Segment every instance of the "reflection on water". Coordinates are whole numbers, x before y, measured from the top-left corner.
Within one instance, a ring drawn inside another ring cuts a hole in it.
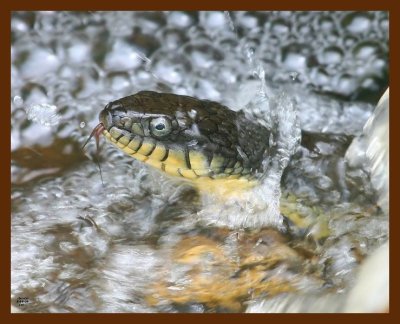
[[[358,136],[388,82],[388,15],[384,12],[53,12],[14,12],[12,18],[11,138],[12,148],[12,303],[25,312],[244,312],[248,304],[258,300],[281,311],[289,310],[284,305],[318,297],[335,301],[353,285],[357,267],[370,252],[388,239],[388,217],[376,206],[377,196],[370,183],[367,163],[351,163],[345,156],[353,137]],[[219,101],[235,110],[243,109],[247,117],[274,129],[276,136],[267,140],[279,147],[275,160],[266,162],[264,183],[252,192],[222,205],[214,199],[200,194],[189,185],[167,177],[140,164],[109,145],[103,145],[99,156],[104,180],[104,186],[94,160],[95,144],[90,142],[85,153],[80,150],[90,131],[98,122],[97,115],[106,103],[141,90],[167,91]],[[332,302],[332,311],[342,310],[342,305]],[[254,229],[240,228],[239,223]],[[300,128],[303,135],[299,146]]]

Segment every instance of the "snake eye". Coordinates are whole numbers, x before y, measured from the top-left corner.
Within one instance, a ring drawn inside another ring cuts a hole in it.
[[[160,137],[168,135],[171,131],[171,123],[169,119],[164,117],[159,117],[152,119],[150,123],[150,130],[153,135],[156,136]]]

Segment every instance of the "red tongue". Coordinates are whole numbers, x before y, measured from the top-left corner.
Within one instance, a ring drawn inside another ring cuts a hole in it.
[[[82,147],[83,150],[84,148],[94,135],[96,142],[97,154],[99,151],[99,140],[100,136],[105,128],[103,124],[104,123],[99,123],[93,130],[90,135],[89,137]]]
[[[89,137],[82,147],[82,151],[84,148],[93,136],[95,137],[96,143],[96,147],[97,151],[96,154],[98,157],[99,153],[99,140],[100,136],[105,129],[103,123],[99,123],[93,130],[90,135]],[[95,159],[97,165],[98,165],[100,173],[101,180],[104,187],[103,176],[102,178],[102,173],[99,161],[96,157]]]
[[[99,142],[100,136],[105,129],[104,125],[101,123],[99,123],[93,130],[96,142],[96,145],[97,153],[99,153]]]

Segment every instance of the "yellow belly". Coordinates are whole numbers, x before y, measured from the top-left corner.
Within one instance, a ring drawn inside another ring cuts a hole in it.
[[[243,176],[238,172],[244,169],[238,166],[231,174],[226,174],[222,172],[213,176],[213,178],[208,176],[222,165],[222,157],[216,156],[211,163],[211,168],[206,168],[205,159],[201,154],[193,151],[189,153],[190,164],[192,168],[187,168],[184,153],[178,150],[174,151],[170,149],[167,160],[161,161],[165,154],[166,148],[161,144],[156,144],[154,140],[150,139],[144,139],[142,144],[138,141],[130,140],[125,136],[121,138],[117,141],[108,131],[104,130],[103,135],[112,143],[121,150],[130,156],[171,176],[178,177],[189,181],[201,191],[220,196],[231,196],[236,193],[240,194],[241,191],[250,189],[259,183],[253,179],[249,179],[249,176]]]

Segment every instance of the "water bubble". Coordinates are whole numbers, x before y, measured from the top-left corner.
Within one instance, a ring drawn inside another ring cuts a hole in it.
[[[147,11],[145,12],[135,12],[135,16],[133,20],[138,27],[143,31],[143,33],[151,35],[153,34],[158,30],[162,28],[162,26],[165,26],[166,20],[166,18],[164,12],[160,11]]]
[[[206,69],[211,67],[222,60],[224,56],[222,52],[218,49],[214,47],[212,43],[206,42],[199,43],[186,45],[183,50],[188,56],[191,60],[194,66],[200,69]]]
[[[131,69],[137,68],[141,64],[143,60],[138,52],[129,44],[120,40],[114,41],[113,49],[106,55],[105,60],[105,68],[111,71],[125,71]]]
[[[215,31],[217,29],[221,29],[225,28],[226,24],[226,17],[223,12],[213,11],[207,11],[205,12],[201,12],[200,15],[200,21],[203,25],[204,26],[211,31]]]
[[[67,50],[68,57],[71,62],[77,64],[82,64],[82,62],[87,61],[90,57],[90,47],[88,43],[82,42],[76,42],[72,44],[71,45]]]
[[[28,24],[24,21],[20,19],[14,17],[11,22],[11,28],[12,32],[19,32],[24,33],[28,32],[29,28]]]
[[[335,24],[334,19],[328,16],[324,16],[324,17],[318,19],[317,24],[318,30],[320,30],[324,32],[330,32],[335,26]]]
[[[217,68],[218,69],[216,81],[217,81],[217,86],[220,87],[226,88],[228,84],[233,84],[238,81],[237,80],[238,73],[237,69],[238,69],[240,65],[237,65],[239,61],[235,60],[228,65],[226,64],[219,64]]]
[[[275,34],[285,34],[289,32],[290,30],[290,26],[288,22],[282,19],[277,19],[279,20],[275,20],[271,25],[271,32]]]
[[[195,95],[198,97],[202,98],[216,101],[220,101],[221,100],[221,96],[220,92],[216,89],[216,87],[213,83],[203,79],[199,79],[196,84]]]
[[[181,54],[177,54],[173,52],[161,50],[153,54],[151,64],[148,65],[148,70],[153,72],[155,76],[163,82],[176,85],[180,83],[185,80],[185,75],[190,72],[191,68],[191,64],[187,57]]]
[[[296,71],[304,71],[307,66],[307,59],[310,52],[310,48],[304,44],[294,43],[289,45],[282,48],[282,54],[281,52],[282,61],[285,67],[291,70]]]
[[[302,24],[298,26],[297,30],[300,35],[301,33],[301,37],[303,37],[308,34],[312,33],[312,27],[308,24]]]
[[[327,72],[322,68],[320,68],[316,67],[311,70],[310,75],[311,79],[312,79],[314,84],[320,86],[321,86],[325,85],[329,83],[329,76]]]
[[[380,27],[386,32],[388,31],[389,25],[389,20],[386,18],[385,18],[381,20],[380,23]]]
[[[334,31],[332,32],[328,35],[326,35],[326,41],[329,43],[333,44],[337,44],[339,41],[339,37],[340,37],[338,33]]]
[[[346,95],[350,95],[355,91],[357,87],[357,83],[355,79],[352,75],[346,73],[340,76],[339,77],[335,83],[335,89],[340,93]]]
[[[85,122],[81,122],[79,126],[81,127],[79,128],[83,128],[87,125],[86,124]]]
[[[259,24],[259,18],[256,13],[245,13],[241,15],[239,22],[241,26],[245,28],[250,30],[256,28]]]
[[[186,28],[193,24],[194,20],[193,16],[186,12],[177,11],[173,11],[167,16],[168,25],[173,26],[175,26],[179,28]]]
[[[361,85],[363,88],[367,88],[368,90],[373,92],[374,91],[379,91],[379,83],[377,79],[372,77],[368,77],[363,80]]]
[[[13,102],[16,108],[20,108],[22,107],[24,102],[22,98],[19,96],[15,96],[13,100]]]
[[[371,18],[370,14],[366,13],[357,12],[355,13],[351,13],[345,16],[342,22],[343,27],[347,29],[349,32],[354,33],[364,33],[368,32],[371,26]]]
[[[48,73],[54,73],[60,65],[60,58],[56,55],[50,52],[49,50],[41,48],[42,49],[36,49],[31,52],[27,59],[21,67],[21,72],[23,77],[29,79],[39,79]]]
[[[187,42],[187,38],[185,34],[181,29],[173,28],[166,28],[168,29],[163,29],[159,36],[163,41],[163,47],[169,50],[175,50],[182,46],[183,44]]]
[[[324,50],[320,58],[321,63],[328,64],[337,64],[341,62],[343,57],[343,53],[339,47],[329,47],[325,49]]]
[[[379,44],[379,43],[372,41],[365,41],[360,43],[355,47],[353,52],[356,58],[361,59],[359,60],[364,60],[369,58],[378,56],[381,52],[381,48]]]
[[[134,84],[139,84],[142,86],[146,86],[150,85],[153,80],[158,77],[152,75],[149,71],[139,70],[132,76],[131,83]]]
[[[292,52],[289,52],[282,56],[284,65],[289,69],[291,69],[301,71],[305,70],[306,66],[306,57],[300,54]]]
[[[103,15],[106,24],[110,32],[111,36],[116,37],[121,37],[128,36],[132,31],[133,26],[135,21],[131,12],[115,11],[116,12],[111,12],[107,15]]]
[[[343,41],[342,41],[344,45],[348,48],[350,48],[354,46],[357,42],[358,41],[356,37],[351,36],[348,36],[344,37]]]
[[[112,89],[116,91],[122,91],[122,90],[131,86],[130,79],[128,74],[123,72],[112,72],[114,73],[110,73],[107,77],[107,80]]]

